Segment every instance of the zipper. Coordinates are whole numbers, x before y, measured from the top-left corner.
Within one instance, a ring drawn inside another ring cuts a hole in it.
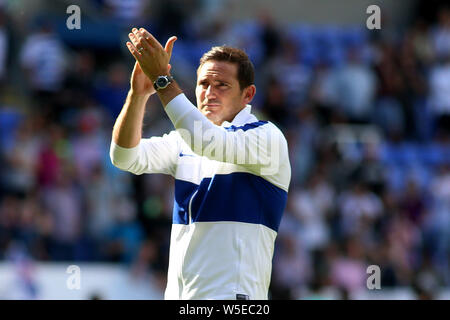
[[[191,207],[193,199],[197,193],[198,191],[198,189],[197,189],[192,196],[189,202],[188,210],[189,218],[189,224],[193,224],[192,223]]]

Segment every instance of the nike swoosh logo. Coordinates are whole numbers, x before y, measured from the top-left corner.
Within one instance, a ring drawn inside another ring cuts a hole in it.
[[[187,154],[180,152],[179,156],[181,157],[185,156],[189,156],[193,157],[195,156],[191,154]]]

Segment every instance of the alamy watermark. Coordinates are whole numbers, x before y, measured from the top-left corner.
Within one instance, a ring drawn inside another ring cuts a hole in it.
[[[372,290],[377,289],[377,290],[381,289],[381,270],[379,266],[377,265],[371,265],[367,267],[366,272],[368,274],[370,274],[366,282],[366,285],[369,290]]]
[[[66,13],[71,15],[66,19],[66,25],[69,30],[77,29],[81,29],[81,10],[79,6],[77,5],[71,5],[67,7],[66,12]]]
[[[366,13],[371,15],[367,18],[366,23],[366,25],[369,30],[377,29],[381,29],[381,10],[379,6],[377,5],[371,5],[367,7]]]
[[[79,266],[75,265],[71,265],[66,269],[66,273],[71,275],[67,278],[66,283],[66,285],[69,290],[80,290],[81,288],[81,270]]]

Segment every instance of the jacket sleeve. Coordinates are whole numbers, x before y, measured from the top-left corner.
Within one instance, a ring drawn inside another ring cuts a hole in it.
[[[289,162],[288,156],[287,143],[285,137],[278,128],[269,122],[264,121],[260,121],[239,127],[224,128],[213,124],[188,100],[184,94],[180,94],[170,101],[166,106],[165,110],[181,137],[191,148],[195,153],[213,160],[240,165],[251,171],[263,176],[268,176],[276,174],[279,170],[283,162]]]
[[[175,174],[179,150],[179,143],[176,131],[173,131],[168,134],[165,134],[161,137],[153,137],[146,139],[141,139],[140,143],[135,148],[124,148],[111,141],[110,152],[110,157],[113,164],[119,169],[139,175],[145,173],[159,173],[168,174],[174,176]]]

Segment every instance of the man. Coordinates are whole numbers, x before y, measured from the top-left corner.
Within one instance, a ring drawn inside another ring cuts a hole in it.
[[[184,95],[174,79],[170,75],[170,57],[176,37],[171,37],[164,48],[152,35],[142,28],[138,30],[134,28],[127,46],[137,61],[131,77],[131,89],[123,108],[114,126],[110,155],[114,165],[135,174],[150,173],[163,173],[172,175],[175,179],[175,194],[167,286],[164,299],[267,299],[271,273],[274,244],[278,228],[286,203],[291,173],[286,140],[280,130],[270,122],[257,120],[250,112],[250,103],[255,93],[253,65],[243,51],[225,46],[213,48],[202,57],[197,73],[197,84],[196,89],[197,109]],[[176,130],[162,136],[143,139],[141,135],[145,104],[149,96],[155,92],[154,88]]]

